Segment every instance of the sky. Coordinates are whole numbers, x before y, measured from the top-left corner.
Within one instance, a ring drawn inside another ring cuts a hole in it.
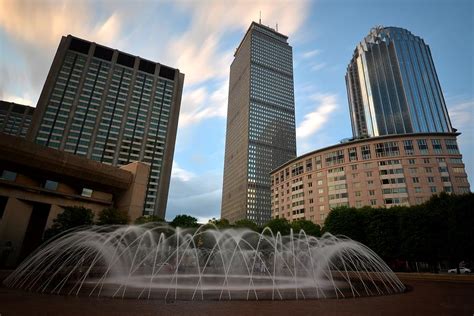
[[[262,23],[278,30],[289,37],[289,43],[293,48],[297,145],[298,155],[337,143],[342,139],[352,136],[344,76],[355,47],[368,33],[371,28],[378,25],[402,27],[423,38],[430,47],[453,126],[462,133],[458,140],[471,185],[474,178],[474,0],[331,0],[311,1],[247,0],[159,1],[91,0],[74,1],[58,0],[0,0],[0,99],[35,107],[61,37],[70,34],[180,69],[186,75],[184,86],[166,218],[171,221],[177,214],[193,215],[201,222],[220,217],[229,71],[234,52],[252,21],[257,21],[261,11]]]

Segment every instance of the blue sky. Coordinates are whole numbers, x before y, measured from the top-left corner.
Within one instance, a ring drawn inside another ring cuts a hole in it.
[[[166,219],[182,213],[193,215],[201,221],[220,216],[220,208],[224,152],[229,68],[235,50],[252,20],[258,20],[260,10],[263,24],[273,27],[278,23],[279,31],[288,35],[293,52],[298,155],[333,144],[351,135],[344,75],[356,44],[376,25],[403,27],[422,37],[430,47],[453,125],[462,133],[459,142],[471,184],[474,178],[474,2],[469,0],[417,0],[385,1],[377,0],[271,1],[120,1],[0,0],[0,99],[35,106],[61,36],[71,34],[178,68],[186,74]]]

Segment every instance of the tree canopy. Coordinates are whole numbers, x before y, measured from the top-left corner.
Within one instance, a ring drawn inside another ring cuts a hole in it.
[[[98,218],[97,225],[108,225],[108,224],[112,225],[116,224],[119,225],[123,225],[127,224],[130,220],[128,214],[124,211],[119,210],[115,208],[105,208],[99,213]]]
[[[154,215],[149,215],[147,216],[142,216],[137,218],[134,222],[134,224],[140,225],[141,224],[157,222],[164,222],[166,221],[162,218],[158,216]]]
[[[199,226],[199,225],[196,218],[191,216],[182,214],[183,215],[177,215],[170,223],[170,225],[174,227],[189,228],[194,228]]]
[[[303,229],[305,233],[310,236],[319,237],[321,236],[321,227],[311,221],[303,219],[298,219],[300,220],[296,220],[291,223],[291,227],[293,230],[294,234],[298,234]]]
[[[439,261],[447,261],[453,266],[463,260],[469,260],[474,261],[474,212],[472,211],[474,203],[474,194],[455,195],[442,193],[434,196],[426,202],[420,205],[410,206],[400,206],[389,208],[374,208],[366,207],[358,209],[345,207],[333,209],[326,219],[323,230],[336,235],[344,235],[363,243],[373,250],[387,261],[396,260],[406,260],[412,262],[427,262],[435,272]]]
[[[259,227],[256,223],[251,220],[247,219],[242,219],[235,222],[234,225],[235,228],[248,228],[254,231],[259,231]]]
[[[280,235],[286,235],[290,234],[291,226],[289,221],[284,218],[277,218],[271,220],[264,225],[264,227],[269,227],[275,235],[278,231],[282,234]]]
[[[94,224],[94,215],[91,209],[75,206],[70,207],[64,207],[64,211],[58,214],[56,218],[53,220],[53,224],[50,228],[45,231],[44,236],[45,239],[48,239],[69,229],[81,226],[92,225]]]

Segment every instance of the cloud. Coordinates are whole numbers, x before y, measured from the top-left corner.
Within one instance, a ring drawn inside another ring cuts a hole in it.
[[[311,63],[311,70],[313,71],[317,71],[322,69],[326,67],[326,63],[322,62],[323,63]]]
[[[2,0],[0,4],[0,28],[8,38],[9,44],[4,50],[5,56],[2,61],[2,73],[17,73],[9,83],[1,82],[0,91],[2,97],[11,101],[25,99],[25,95],[30,97],[26,99],[34,106],[38,97],[49,69],[49,63],[62,36],[71,34],[107,45],[111,45],[117,42],[122,30],[120,13],[114,12],[98,17],[92,1],[77,1],[67,0],[63,1],[47,0],[36,1],[28,0]],[[5,62],[8,57],[9,63]]]
[[[304,52],[302,55],[303,58],[307,59],[311,58],[320,54],[322,52],[318,49],[314,49],[314,50]]]
[[[227,102],[228,80],[222,80],[216,84],[216,90],[212,90],[207,86],[201,86],[194,88],[185,89],[183,93],[182,106],[180,111],[179,126],[180,128],[189,126],[197,123],[203,120],[215,117],[225,118],[227,113]]]
[[[174,61],[178,68],[186,72],[186,84],[196,84],[212,78],[220,78],[227,77],[229,72],[229,66],[232,60],[232,52],[238,46],[238,42],[230,49],[223,48],[221,44],[223,37],[238,29],[243,32],[249,27],[250,22],[257,19],[260,11],[264,13],[263,22],[279,23],[279,32],[291,35],[302,25],[308,13],[309,1],[301,1],[295,2],[260,0],[258,1],[187,1],[177,2],[178,7],[190,15],[190,24],[184,33],[170,43],[170,59]]]
[[[194,173],[184,169],[174,162],[170,186],[170,193],[168,199],[167,213],[166,218],[171,221],[176,215],[183,214],[187,214],[196,217],[201,222],[206,222],[213,217],[220,218],[220,206],[222,190],[222,172],[210,171],[205,172],[198,177]]]
[[[114,13],[104,18],[97,18],[93,9],[90,1],[79,1],[67,0],[59,2],[55,0],[44,0],[40,1],[22,0],[5,0],[0,2],[0,27],[14,38],[37,46],[46,47],[56,46],[62,35],[73,34],[103,43],[113,43],[117,38],[121,30],[121,25],[119,15]]]
[[[296,129],[296,135],[298,139],[303,139],[308,138],[314,134],[324,126],[327,122],[333,112],[338,109],[337,99],[337,95],[333,94],[318,94],[311,95],[310,99],[316,103],[315,109],[311,112],[307,113],[304,118],[300,125]]]
[[[175,161],[173,161],[172,172],[171,177],[178,180],[179,181],[184,182],[188,182],[194,178],[196,178],[195,177],[194,173],[191,172],[181,168],[179,166]]]
[[[450,106],[449,111],[450,116],[453,127],[458,129],[462,131],[464,128],[468,129],[472,129],[474,116],[474,100],[462,100]]]

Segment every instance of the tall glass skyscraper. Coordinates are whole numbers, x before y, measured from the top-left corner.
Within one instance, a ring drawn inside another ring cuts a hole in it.
[[[264,25],[253,22],[250,26],[234,55],[234,60],[230,68],[230,76],[228,106],[223,187],[221,217],[232,221],[247,218],[261,225],[271,219],[271,184],[270,171],[296,156],[295,116],[292,53],[292,48],[287,41],[288,37]]]
[[[377,136],[392,134],[431,132],[453,132],[443,95],[432,58],[429,46],[419,37],[404,29],[396,27],[377,27],[372,29],[367,37],[357,45],[352,59],[347,69],[346,80],[353,133],[354,137]]]
[[[150,164],[150,174],[146,189],[146,197],[144,214],[154,214],[164,218],[167,200],[184,76],[179,70],[172,68],[74,37],[70,35],[62,38],[36,108],[28,138],[36,143],[86,157],[104,163],[116,166],[122,166],[134,161],[141,161]]]

